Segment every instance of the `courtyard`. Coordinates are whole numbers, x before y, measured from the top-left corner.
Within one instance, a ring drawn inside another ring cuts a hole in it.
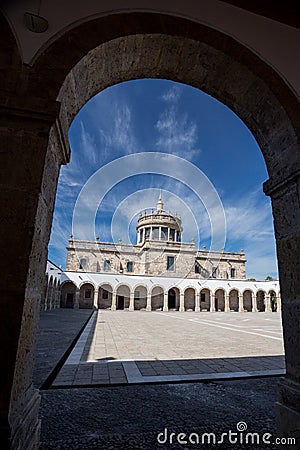
[[[283,375],[285,371],[281,321],[280,315],[275,313],[216,313],[212,314],[204,313],[196,315],[192,312],[154,312],[136,311],[132,312],[120,311],[99,310],[93,312],[88,322],[53,383],[53,387],[85,386],[94,385],[177,382],[190,381],[206,381],[220,379],[231,379],[264,376]]]
[[[246,422],[248,431],[272,434],[271,445],[252,445],[251,449],[278,449],[273,443],[276,435],[275,424],[275,404],[277,397],[278,374],[284,374],[284,367],[279,314],[265,313],[250,314],[201,313],[195,317],[195,313],[157,312],[96,311],[57,309],[41,313],[34,381],[36,386],[41,388],[41,450],[104,449],[134,449],[183,448],[179,443],[160,445],[156,438],[165,428],[172,432],[199,433],[214,432],[219,436],[222,431],[235,430],[240,421]],[[241,450],[239,446],[224,442],[220,448]]]

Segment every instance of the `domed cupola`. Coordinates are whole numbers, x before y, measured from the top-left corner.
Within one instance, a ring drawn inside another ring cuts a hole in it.
[[[138,220],[138,224],[136,228],[137,232],[137,244],[141,245],[148,241],[156,241],[181,242],[181,234],[183,230],[181,223],[181,218],[177,214],[174,216],[169,212],[164,211],[163,207],[164,205],[162,198],[162,193],[160,192],[156,210],[151,210],[149,213],[146,209],[143,214],[141,213]]]

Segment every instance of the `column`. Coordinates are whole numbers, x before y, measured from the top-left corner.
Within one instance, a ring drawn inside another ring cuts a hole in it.
[[[94,309],[98,309],[98,299],[99,289],[97,286],[94,290],[94,296],[93,305]]]
[[[74,309],[79,309],[80,292],[80,289],[78,288],[76,288],[75,294]]]
[[[277,413],[276,419],[278,436],[295,437],[299,442],[300,406],[300,358],[299,354],[300,342],[300,308],[299,285],[300,261],[299,255],[300,243],[300,207],[299,202],[300,182],[298,165],[300,161],[299,154],[299,147],[294,146],[291,150],[291,163],[283,169],[284,176],[289,179],[287,183],[283,179],[277,184],[276,178],[265,183],[264,189],[266,194],[271,196],[274,219],[274,225],[282,304],[282,319],[286,366],[286,376],[280,379],[278,401],[276,405]],[[292,156],[297,154],[297,160]]]
[[[117,302],[117,295],[115,291],[113,291],[112,297],[112,301],[111,310],[114,311],[116,310]]]
[[[168,311],[168,291],[164,291],[164,300],[163,311]]]
[[[277,312],[280,313],[281,311],[281,299],[280,292],[277,296]]]
[[[229,298],[229,294],[225,293],[225,306],[224,311],[226,312],[230,312]]]
[[[131,291],[130,294],[129,310],[130,311],[134,311],[134,292]]]
[[[198,292],[196,292],[195,297],[195,312],[200,312],[200,293]]]
[[[179,310],[180,312],[184,312],[185,311],[184,304],[184,292],[181,292],[180,290],[180,299]]]
[[[238,296],[239,303],[238,310],[239,312],[243,312],[244,311],[243,302],[243,294],[241,293],[238,294],[239,298]]]
[[[210,312],[214,312],[216,311],[215,308],[215,294],[211,294],[210,301]]]
[[[138,243],[140,243],[140,238],[141,234],[139,229],[138,232],[138,236],[137,240],[138,238]]]
[[[176,243],[177,241],[177,230],[175,230],[175,234],[174,239]]]
[[[151,311],[151,292],[148,292],[147,294],[147,298],[146,311]]]
[[[7,176],[2,176],[0,197],[1,213],[0,234],[4,237],[1,249],[0,269],[1,273],[0,286],[1,293],[0,304],[0,349],[1,371],[0,420],[0,448],[38,448],[40,424],[38,416],[40,396],[32,383],[40,303],[44,290],[44,281],[47,258],[47,248],[50,235],[57,180],[61,163],[68,162],[62,155],[62,142],[58,142],[55,124],[59,111],[59,103],[50,99],[45,91],[44,98],[37,98],[39,92],[28,94],[24,86],[30,86],[30,67],[24,78],[15,64],[16,59],[12,58],[10,75],[3,74],[2,79],[3,88],[0,94],[1,122],[0,166]],[[53,131],[48,145],[49,131]]]
[[[167,236],[169,237],[167,239],[169,242],[170,238],[170,229],[168,226],[168,232]]]
[[[255,293],[250,294],[252,295],[252,312],[258,312],[257,305],[257,297]]]
[[[272,312],[271,305],[270,296],[268,293],[265,297],[265,312]]]

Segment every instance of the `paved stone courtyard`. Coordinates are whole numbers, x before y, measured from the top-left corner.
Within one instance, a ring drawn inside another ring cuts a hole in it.
[[[54,382],[53,387],[138,383],[194,381],[276,375],[284,374],[284,364],[281,322],[280,315],[272,313],[228,313],[200,314],[195,317],[195,313],[163,312],[152,313],[140,311],[133,312],[101,310],[94,312],[87,326]]]
[[[156,436],[167,428],[169,432],[200,433],[215,432],[218,437],[222,431],[235,430],[238,422],[245,421],[248,431],[260,433],[271,433],[275,438],[275,403],[277,399],[278,377],[266,377],[257,378],[220,380],[211,379],[204,382],[149,384],[94,385],[89,387],[77,386],[41,390],[41,450],[117,450],[195,449],[196,445],[188,446],[175,443],[158,444]],[[42,312],[38,340],[35,377],[34,381],[36,386],[43,385],[62,358],[67,360],[68,348],[77,337],[91,315],[91,311],[83,310],[54,310]],[[276,337],[280,330],[280,325],[275,316],[262,314],[246,326],[242,327],[246,330]],[[98,321],[105,320],[106,325],[110,324],[108,317],[118,321],[134,333],[143,314],[127,312],[98,315]],[[153,337],[151,321],[163,320],[174,324],[175,330],[183,320],[171,319],[171,315],[189,317],[185,314],[169,313],[169,319],[160,317],[160,313],[148,313],[143,320],[148,321],[149,327],[144,329]],[[87,341],[81,349],[82,362],[78,367],[91,364],[97,367],[108,367],[109,373],[113,374],[112,367],[122,365],[124,361],[112,360],[94,363],[84,361]],[[231,323],[231,329],[237,329],[232,325],[238,325],[238,320],[252,319],[246,315],[222,314],[223,326],[227,323]],[[276,346],[281,342],[276,339],[265,339],[266,353],[271,353],[270,342],[275,342],[274,353],[268,356],[270,362],[276,357]],[[248,447],[252,450],[278,450],[278,445],[264,445],[260,444]],[[135,359],[141,371],[143,362],[154,366],[164,360],[155,359],[141,360]],[[93,318],[81,336],[85,339],[93,335]],[[242,450],[240,446],[225,442],[217,448]],[[76,351],[70,358],[79,357],[81,344],[75,347]],[[188,366],[187,361],[195,363],[198,358],[179,361],[183,365]],[[210,319],[218,314],[205,314],[205,320]],[[237,336],[237,344],[242,333],[234,332],[232,336]],[[107,358],[111,357],[106,354],[98,357]],[[220,328],[223,333],[231,332]],[[178,335],[184,330],[178,328]],[[249,335],[251,342],[255,335]],[[211,448],[211,446],[201,446],[201,448]],[[221,358],[207,358],[212,360]]]

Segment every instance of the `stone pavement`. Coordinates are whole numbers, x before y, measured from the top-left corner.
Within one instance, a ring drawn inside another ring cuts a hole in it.
[[[134,384],[94,386],[68,389],[53,389],[41,390],[41,406],[40,410],[41,426],[41,450],[126,450],[195,449],[197,445],[188,446],[175,443],[158,444],[157,437],[166,427],[170,433],[206,433],[215,432],[217,436],[229,430],[236,430],[238,422],[242,421],[247,424],[247,431],[259,433],[271,433],[275,438],[275,403],[277,399],[278,378],[272,377],[217,381],[212,379],[205,383],[147,384]],[[38,371],[43,382],[61,355],[65,355],[69,345],[75,338],[91,311],[54,310],[42,313],[38,342],[37,363]],[[106,367],[112,378],[119,378],[119,369],[123,362],[109,359],[108,351],[103,362],[99,362],[92,367],[99,367],[99,379]],[[254,332],[275,335],[276,328],[272,318],[262,314],[261,321],[271,324]],[[145,378],[153,376],[145,373],[150,367],[142,367],[144,362],[156,371],[155,362],[161,362],[155,359],[135,360]],[[119,319],[125,328],[130,327],[132,332],[138,328],[138,321],[133,328],[131,321],[134,317],[122,311]],[[248,447],[252,450],[278,450],[278,446],[273,444],[265,445],[259,444]],[[241,450],[241,446],[225,442],[217,448]],[[75,352],[69,357],[86,358],[86,344],[80,354]],[[230,314],[222,317],[223,323],[236,324]],[[149,319],[150,329],[153,325],[152,321],[163,320],[158,318]],[[80,367],[95,363],[81,361]],[[89,327],[89,334],[91,338],[93,328]],[[268,367],[274,357],[270,355]],[[270,339],[268,343],[280,341]],[[200,448],[211,448],[208,444]],[[106,318],[107,326],[111,322]],[[187,361],[181,361],[187,367]],[[127,336],[133,343],[134,339]],[[46,364],[43,370],[44,360]]]
[[[116,384],[162,383],[190,381],[203,381],[281,375],[285,373],[282,338],[281,319],[279,315],[270,313],[216,313],[212,314],[206,313],[153,312],[97,311],[93,315],[75,347],[53,383],[53,388]]]
[[[41,387],[51,375],[64,356],[67,354],[69,348],[76,339],[91,315],[93,311],[89,310],[57,309],[52,310],[41,311],[39,326],[33,382],[36,387]]]
[[[274,377],[199,383],[111,386],[65,389],[50,389],[41,392],[42,398],[40,414],[42,421],[40,450],[144,450],[175,449],[188,450],[217,448],[235,450],[279,450],[277,445],[266,445],[261,442],[257,445],[243,445],[226,442],[218,445],[182,445],[173,439],[173,443],[159,444],[157,440],[158,434],[167,429],[169,433],[195,433],[200,434],[215,432],[219,439],[222,432],[237,431],[238,422],[246,423],[247,431],[258,433],[261,437],[265,433],[272,434],[272,444],[276,435],[275,424],[275,403],[277,399],[277,390],[278,378]]]

